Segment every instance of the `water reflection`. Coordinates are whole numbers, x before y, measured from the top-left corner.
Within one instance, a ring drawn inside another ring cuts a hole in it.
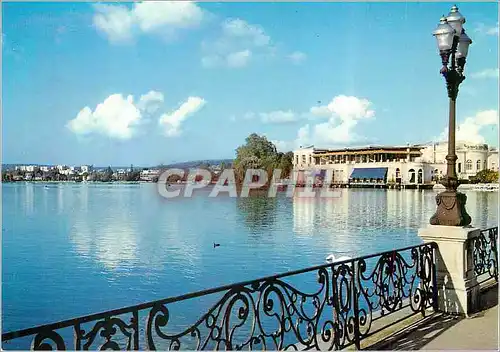
[[[200,263],[201,256],[200,254],[202,241],[198,233],[187,231],[183,228],[182,213],[178,212],[174,207],[166,207],[159,218],[161,224],[159,228],[159,232],[155,234],[151,234],[151,237],[154,241],[156,249],[151,256],[147,259],[149,263],[155,266],[164,266],[168,263],[175,263],[188,271],[184,272],[187,277],[194,278],[194,273],[191,269],[196,268]]]
[[[486,228],[490,222],[490,217],[493,215],[491,211],[488,211],[488,201],[490,197],[488,192],[468,192],[467,197],[466,210],[472,218],[472,226],[482,228]]]
[[[305,198],[293,197],[293,230],[295,234],[302,235],[312,235],[313,233],[315,222],[315,211],[317,199],[315,198]]]
[[[25,194],[24,196],[25,200],[24,207],[26,216],[27,215],[32,215],[34,211],[34,184],[32,183],[26,183],[24,188]]]
[[[92,206],[98,205],[94,202],[89,208],[88,185],[81,185],[75,193],[79,199],[75,199],[72,204],[73,222],[69,236],[74,245],[76,250],[81,256],[93,258],[100,263],[108,270],[115,271],[119,268],[133,267],[137,262],[137,247],[139,228],[131,210],[133,202],[129,190],[125,189],[116,190],[106,212],[94,212]],[[58,193],[58,209],[64,202],[64,196],[65,188],[59,186]]]
[[[125,218],[109,218],[104,221],[90,222],[83,218],[75,221],[70,233],[70,239],[74,243],[76,251],[81,255],[85,257],[92,257],[105,266],[109,270],[113,270],[119,267],[126,267],[133,266],[136,262],[137,258],[136,253],[138,230]]]
[[[80,211],[86,213],[88,212],[88,208],[89,198],[88,200],[89,186],[86,184],[85,184],[80,187],[79,188],[80,207]]]
[[[236,201],[237,209],[247,228],[253,233],[260,233],[271,230],[275,223],[278,198],[268,198],[265,194],[246,197],[248,198],[237,198]]]
[[[64,211],[64,192],[66,187],[65,186],[67,185],[58,185],[57,188],[57,204],[58,214],[62,214]]]

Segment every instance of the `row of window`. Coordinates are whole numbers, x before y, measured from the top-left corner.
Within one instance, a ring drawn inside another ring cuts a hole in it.
[[[306,162],[306,155],[302,155],[302,164],[305,164]],[[296,164],[300,163],[299,162],[299,157],[300,156],[296,155]],[[309,164],[312,164],[312,156],[309,156]]]
[[[473,164],[472,160],[467,160],[465,164],[465,171],[472,171],[473,169]],[[480,171],[481,169],[481,161],[479,160],[477,160],[476,165],[476,171]],[[459,162],[457,166],[458,166],[458,173],[461,173],[462,171],[462,163]],[[487,162],[485,159],[483,169],[487,169]]]

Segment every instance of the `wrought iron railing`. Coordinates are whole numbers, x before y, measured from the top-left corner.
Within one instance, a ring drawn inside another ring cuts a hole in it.
[[[479,282],[483,283],[493,278],[498,282],[498,249],[497,245],[498,237],[498,227],[490,228],[489,229],[481,230],[479,237],[473,239],[474,270]]]
[[[342,349],[352,345],[360,349],[361,341],[393,324],[413,316],[436,310],[437,302],[435,255],[435,243],[429,243],[342,261],[175,297],[45,325],[2,334],[3,349],[27,349],[30,343],[32,349],[152,349],[196,349],[200,350],[217,349],[316,349],[321,350]],[[388,317],[392,317],[391,322],[385,322]]]

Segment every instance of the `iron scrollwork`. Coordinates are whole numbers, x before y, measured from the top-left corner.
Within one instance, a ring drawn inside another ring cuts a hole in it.
[[[34,335],[32,349],[64,349],[68,346],[59,330],[66,328],[74,329],[74,350],[99,348],[103,349],[196,350],[218,349],[229,350],[255,349],[288,350],[310,349],[323,350],[338,350],[353,345],[359,349],[361,340],[373,334],[372,322],[409,306],[413,314],[424,313],[427,308],[434,307],[436,298],[435,275],[435,244],[429,243],[421,245],[314,267],[255,280],[147,303],[2,335],[2,341],[14,340],[21,337]],[[180,323],[173,305],[182,303],[191,304],[194,298],[211,297],[213,303],[186,326]],[[296,279],[303,283],[314,279],[316,283],[311,283],[300,289],[292,283]],[[138,319],[142,312],[144,319]]]
[[[498,250],[497,246],[498,236],[498,227],[482,230],[479,236],[473,240],[473,251],[474,269],[475,273],[478,277],[487,274],[488,278],[494,278],[498,283]]]

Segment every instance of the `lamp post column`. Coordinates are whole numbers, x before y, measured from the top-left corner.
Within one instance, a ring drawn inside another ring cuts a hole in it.
[[[433,242],[436,246],[435,279],[437,291],[437,301],[434,306],[438,311],[454,314],[468,315],[476,311],[479,306],[479,285],[474,271],[473,248],[474,241],[480,234],[480,230],[470,227],[471,218],[467,213],[465,207],[467,196],[457,191],[459,183],[455,167],[457,160],[455,139],[456,121],[456,101],[459,86],[465,78],[463,74],[468,48],[472,41],[468,37],[462,27],[466,20],[458,11],[457,7],[453,6],[447,18],[443,16],[438,27],[433,33],[437,40],[443,66],[441,72],[446,81],[449,101],[449,120],[447,166],[447,171],[442,183],[447,189],[436,196],[437,210],[430,220],[431,226],[419,230],[419,235],[425,243]]]
[[[436,196],[437,210],[430,220],[430,225],[459,226],[466,226],[471,224],[471,218],[467,212],[465,206],[467,198],[466,195],[457,191],[459,183],[456,171],[456,162],[458,158],[456,154],[455,134],[456,130],[456,101],[458,94],[459,86],[465,78],[463,74],[465,63],[465,56],[463,48],[463,43],[467,40],[467,48],[471,41],[460,26],[460,35],[456,35],[455,30],[448,25],[446,19],[442,18],[440,26],[434,35],[453,35],[450,48],[440,52],[443,66],[440,72],[445,78],[448,92],[449,102],[448,155],[446,156],[447,164],[447,173],[442,181],[442,185],[447,189]],[[462,44],[462,48],[458,47]]]

